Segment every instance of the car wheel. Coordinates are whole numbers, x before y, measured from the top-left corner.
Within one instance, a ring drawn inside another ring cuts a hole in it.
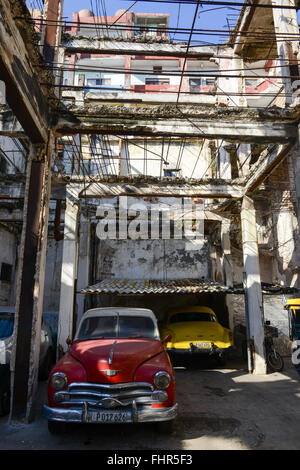
[[[54,435],[63,434],[67,432],[67,423],[65,422],[60,422],[52,421],[48,420],[48,431],[52,434]]]
[[[52,350],[50,349],[48,349],[44,362],[39,372],[39,378],[42,382],[43,381],[47,380],[51,371],[52,367]]]
[[[217,358],[217,361],[220,366],[225,366],[227,361],[227,357],[226,353],[224,353],[220,354]]]
[[[158,432],[162,434],[172,434],[172,433],[174,429],[174,420],[170,420],[168,421],[164,421],[156,423],[156,427]]]
[[[0,416],[4,416],[8,414],[10,410],[10,392],[9,385],[5,386],[0,388]]]

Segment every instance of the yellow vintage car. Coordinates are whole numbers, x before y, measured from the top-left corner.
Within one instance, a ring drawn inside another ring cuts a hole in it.
[[[227,352],[233,348],[233,336],[231,330],[222,326],[218,321],[215,313],[211,308],[204,306],[193,306],[183,308],[170,310],[168,313],[167,321],[161,325],[160,331],[162,340],[169,337],[165,344],[171,360],[176,361],[176,359],[189,355],[202,355],[213,356],[218,359],[220,363],[224,364],[226,360]]]

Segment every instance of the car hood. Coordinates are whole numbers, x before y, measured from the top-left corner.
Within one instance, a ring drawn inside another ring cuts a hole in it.
[[[70,354],[86,368],[88,382],[97,383],[117,383],[133,381],[135,372],[138,366],[144,362],[150,359],[164,350],[161,341],[153,339],[102,339],[98,340],[93,340],[75,341],[70,348]]]
[[[171,342],[174,343],[184,341],[189,341],[193,340],[202,341],[215,340],[223,338],[225,330],[219,323],[215,322],[181,322],[179,323],[169,324],[168,329],[172,334],[172,338]]]

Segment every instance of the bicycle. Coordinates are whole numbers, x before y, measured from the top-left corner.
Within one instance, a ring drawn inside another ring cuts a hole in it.
[[[275,350],[273,338],[278,336],[278,329],[271,326],[269,321],[265,321],[265,339],[264,341],[266,357],[267,364],[271,370],[275,372],[279,372],[283,370],[284,366],[284,362],[282,356]]]

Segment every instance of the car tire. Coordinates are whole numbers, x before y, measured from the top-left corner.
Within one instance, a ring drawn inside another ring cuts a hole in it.
[[[10,372],[8,366],[4,366],[0,368],[0,416],[4,416],[8,414],[10,410]]]
[[[8,414],[10,410],[10,393],[9,384],[8,386],[0,387],[0,416],[4,416]]]
[[[161,434],[172,434],[172,433],[174,430],[174,420],[170,420],[168,421],[164,421],[156,423],[156,427],[158,432]]]
[[[217,359],[218,365],[223,366],[225,366],[227,362],[227,354],[225,353],[223,353],[217,357]]]
[[[67,423],[65,422],[60,422],[48,420],[48,430],[52,435],[56,435],[63,434],[67,432]]]

